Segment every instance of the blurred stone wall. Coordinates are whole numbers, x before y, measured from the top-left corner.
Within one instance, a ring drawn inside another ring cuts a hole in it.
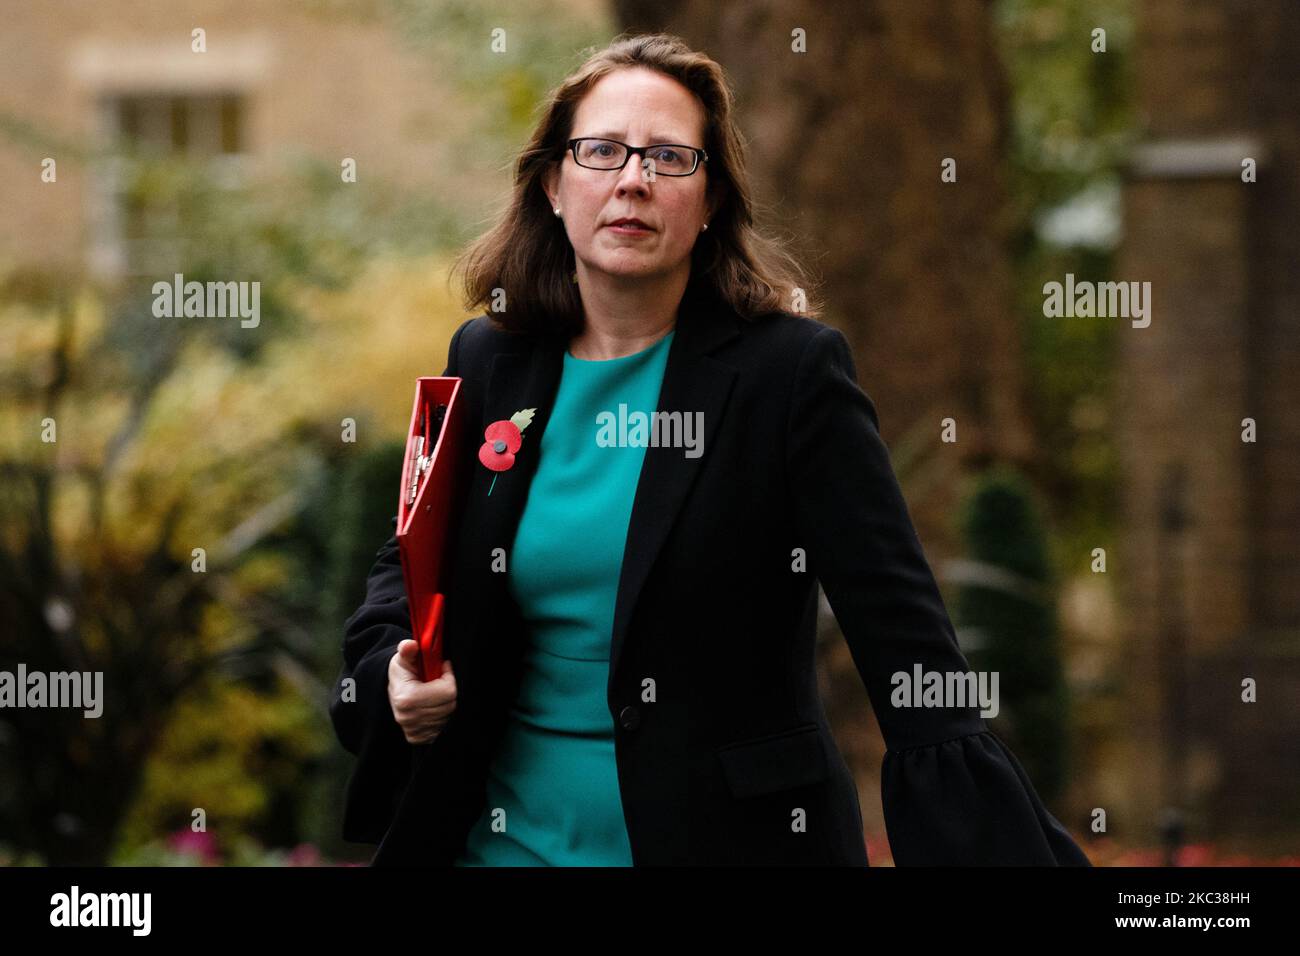
[[[1199,834],[1258,834],[1279,825],[1300,828],[1300,747],[1296,747],[1295,718],[1300,709],[1300,279],[1300,176],[1300,8],[1294,4],[1235,0],[1145,0],[1139,5],[1137,79],[1142,141],[1127,169],[1124,239],[1117,278],[1152,282],[1151,327],[1122,331],[1116,415],[1124,467],[1125,541],[1112,571],[1123,586],[1130,665],[1132,826],[1149,828],[1163,805],[1179,806]],[[1258,704],[1242,703],[1242,680],[1258,681]],[[1242,442],[1244,418],[1256,421],[1256,442]],[[1257,182],[1244,183],[1242,162],[1257,162]]]

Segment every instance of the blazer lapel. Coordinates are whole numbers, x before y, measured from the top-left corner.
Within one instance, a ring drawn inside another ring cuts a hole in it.
[[[629,625],[643,586],[692,484],[709,459],[737,370],[707,354],[739,334],[739,319],[725,303],[706,294],[685,296],[679,311],[675,337],[671,345],[656,410],[690,415],[703,412],[702,455],[688,459],[683,448],[647,447],[631,513],[616,600],[607,691],[614,686],[614,677]]]
[[[626,539],[611,636],[610,686],[639,595],[695,478],[709,459],[737,370],[708,354],[739,334],[739,319],[727,304],[692,283],[680,306],[656,410],[692,415],[703,412],[702,454],[696,458],[686,457],[684,448],[646,447]],[[485,393],[483,418],[469,444],[476,456],[487,426],[526,408],[536,408],[512,468],[497,474],[477,463],[469,491],[481,518],[475,538],[484,550],[480,560],[488,561],[493,547],[510,553],[532,479],[538,465],[541,440],[547,426],[562,373],[566,342],[535,336],[520,336],[517,345],[494,356]],[[498,598],[505,601],[504,575],[494,574],[490,577],[501,584]]]
[[[521,336],[520,347],[513,351],[503,351],[494,356],[484,400],[484,416],[471,443],[475,457],[484,440],[484,430],[493,422],[510,419],[515,413],[528,408],[536,408],[533,420],[522,432],[522,442],[513,466],[506,471],[494,472],[479,463],[474,464],[476,478],[471,484],[471,491],[483,516],[478,537],[485,550],[481,560],[488,562],[492,549],[499,547],[509,556],[532,478],[538,465],[541,439],[549,420],[562,371],[563,343],[542,338]],[[493,574],[492,578],[504,583],[505,575]]]

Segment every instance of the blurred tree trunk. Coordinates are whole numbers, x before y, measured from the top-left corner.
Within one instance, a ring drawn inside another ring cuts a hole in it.
[[[829,322],[843,328],[853,344],[863,386],[877,401],[886,435],[901,436],[919,420],[931,442],[937,438],[940,418],[952,415],[959,425],[956,451],[966,463],[999,456],[1024,461],[1033,449],[1021,395],[1022,375],[1006,242],[1008,215],[1000,165],[1006,152],[1008,93],[994,47],[991,5],[981,2],[934,4],[895,0],[826,4],[799,3],[691,4],[643,0],[613,0],[623,28],[674,32],[722,63],[737,94],[740,126],[748,139],[761,225],[790,236],[824,280]],[[941,162],[949,156],[956,161],[957,182],[941,182]],[[807,53],[792,52],[792,30],[805,31]],[[929,529],[937,540],[950,540],[947,518]],[[939,516],[954,513],[936,500]]]

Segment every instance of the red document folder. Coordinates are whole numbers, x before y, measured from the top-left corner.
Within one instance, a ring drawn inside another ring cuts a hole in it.
[[[415,400],[407,442],[398,515],[397,537],[414,638],[420,645],[419,662],[422,680],[431,681],[442,674],[442,638],[447,570],[446,563],[453,510],[457,503],[457,463],[461,461],[461,404],[459,400],[460,377],[419,377],[417,383]]]

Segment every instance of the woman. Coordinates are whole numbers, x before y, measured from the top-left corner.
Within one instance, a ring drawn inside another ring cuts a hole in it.
[[[792,258],[754,233],[744,158],[721,68],[671,36],[631,36],[594,55],[559,87],[518,165],[512,207],[461,262],[471,305],[489,309],[454,333],[444,374],[462,377],[474,453],[464,460],[467,493],[453,542],[442,677],[423,685],[416,676],[396,540],[380,549],[363,604],[346,624],[343,673],[331,713],[341,741],[360,758],[349,788],[344,837],[380,844],[373,865],[868,864],[856,788],[833,739],[816,687],[813,650],[819,579],[842,628],[888,744],[882,783],[887,829],[897,864],[1090,864],[1040,801],[1016,760],[966,700],[942,708],[893,706],[894,674],[968,672],[892,471],[872,402],[860,389],[845,336],[798,310],[804,284]]]

